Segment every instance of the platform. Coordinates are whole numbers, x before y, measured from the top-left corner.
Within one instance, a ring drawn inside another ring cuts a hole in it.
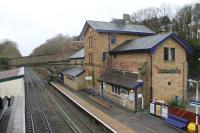
[[[77,96],[71,92],[69,91],[65,88],[57,83],[53,82],[50,83],[58,90],[66,96],[72,101],[89,114],[101,123],[106,127],[112,131],[114,133],[125,133],[123,132],[130,133],[135,133],[135,131],[117,120],[112,118],[112,117],[106,114],[100,110],[93,106],[91,104]]]
[[[13,104],[11,113],[8,125],[7,132],[5,133],[25,133],[25,102],[24,97],[19,96],[17,97],[16,97]]]

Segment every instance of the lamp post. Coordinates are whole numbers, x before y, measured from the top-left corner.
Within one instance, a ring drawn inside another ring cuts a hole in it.
[[[200,81],[194,81],[196,80],[189,79],[188,82],[192,83],[196,83],[196,101],[198,101],[198,82]],[[196,106],[196,131],[195,129],[196,133],[198,133],[198,106]]]

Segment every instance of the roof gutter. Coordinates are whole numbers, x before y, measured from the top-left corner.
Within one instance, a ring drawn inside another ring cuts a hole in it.
[[[151,32],[153,33],[143,32],[139,32],[127,31],[123,31],[111,30],[99,29],[95,29],[97,32],[102,33],[114,33],[123,34],[127,34],[140,35],[146,36],[155,35],[156,33]]]

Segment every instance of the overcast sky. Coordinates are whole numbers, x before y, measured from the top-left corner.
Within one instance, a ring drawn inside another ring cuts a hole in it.
[[[174,6],[182,6],[182,5],[199,1],[200,0],[0,0],[0,40],[7,38],[17,42],[19,48],[23,56],[30,54],[34,48],[45,42],[47,39],[52,37],[59,33],[65,34],[69,34],[71,36],[75,35],[79,35],[81,31],[86,20],[94,20],[109,21],[113,18],[122,18],[122,13],[127,13],[131,14],[139,9],[150,7],[159,7],[164,4],[168,4]]]

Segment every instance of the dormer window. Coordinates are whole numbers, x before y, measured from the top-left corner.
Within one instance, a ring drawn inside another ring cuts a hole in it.
[[[116,44],[117,42],[116,38],[116,34],[112,34],[111,37],[111,44]]]

